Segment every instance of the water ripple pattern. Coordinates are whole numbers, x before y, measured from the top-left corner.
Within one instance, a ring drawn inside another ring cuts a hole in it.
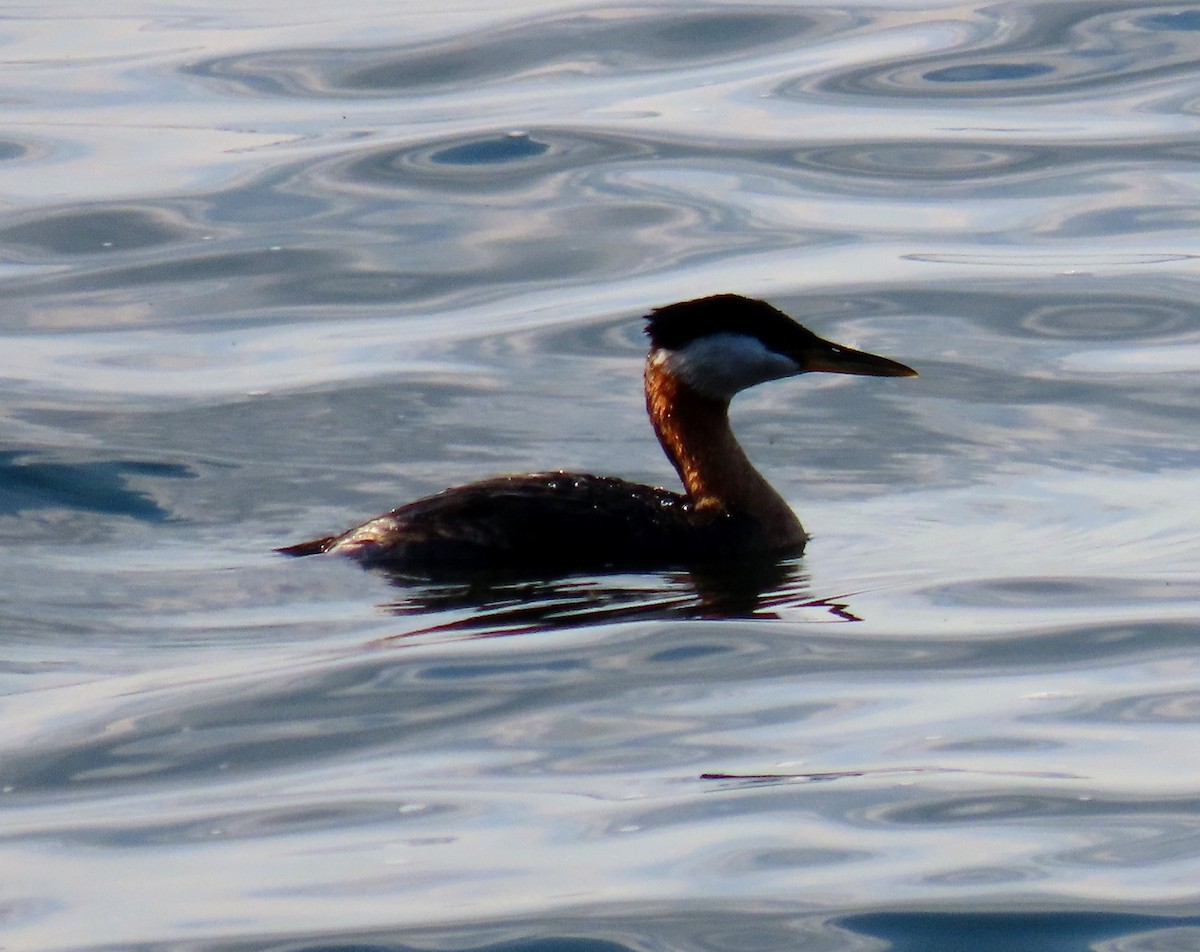
[[[200,6],[66,3],[6,10],[0,152],[0,828],[0,946],[7,950],[614,952],[799,949],[1151,950],[1200,947],[1200,428],[1200,15],[1187,3],[1122,0],[848,0],[842,3],[516,1],[505,5],[211,1]],[[644,418],[641,315],[654,305],[727,290],[770,299],[822,335],[915,365],[921,377],[898,382],[817,375],[751,390],[732,409],[738,438],[814,534],[805,556],[775,565],[442,582],[366,573],[333,559],[286,560],[271,551],[478,477],[562,468],[674,485]]]

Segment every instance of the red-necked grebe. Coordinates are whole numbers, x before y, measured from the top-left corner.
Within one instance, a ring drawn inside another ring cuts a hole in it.
[[[808,537],[791,508],[749,461],[730,429],[727,410],[735,393],[764,382],[815,371],[875,376],[915,376],[917,372],[901,363],[825,341],[765,302],[725,293],[652,310],[645,320],[650,346],[644,377],[647,409],[657,437],[684,485],[683,494],[611,477],[555,472],[500,477],[450,489],[408,504],[343,533],[279,549],[287,555],[334,554],[350,556],[363,564],[425,576],[491,570],[665,567],[800,554]]]

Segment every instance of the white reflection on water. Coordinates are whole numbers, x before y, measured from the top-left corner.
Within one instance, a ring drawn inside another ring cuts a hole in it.
[[[1132,351],[1084,351],[1073,353],[1063,361],[1064,370],[1075,373],[1152,374],[1180,374],[1200,369],[1200,344],[1177,343],[1168,346],[1154,347],[1141,347]]]

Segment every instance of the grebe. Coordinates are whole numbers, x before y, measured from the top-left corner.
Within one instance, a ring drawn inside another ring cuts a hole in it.
[[[747,558],[772,558],[801,554],[808,537],[791,508],[752,465],[732,434],[727,413],[733,395],[756,384],[815,371],[876,376],[916,376],[916,371],[893,360],[841,346],[822,339],[764,301],[724,293],[654,309],[645,319],[650,343],[644,378],[647,410],[659,442],[684,483],[684,494],[609,477],[559,472],[499,477],[455,488],[415,501],[342,533],[278,549],[295,556],[325,553],[349,556],[366,565],[429,577],[463,572],[683,566]]]

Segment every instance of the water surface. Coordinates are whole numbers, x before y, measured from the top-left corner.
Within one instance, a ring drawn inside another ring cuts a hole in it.
[[[1184,949],[1200,945],[1200,651],[1198,202],[1200,18],[1185,4],[1094,2],[616,5],[529,2],[501,7],[215,3],[193,11],[128,0],[111,7],[13,8],[5,30],[0,346],[0,718],[0,944],[7,949],[428,949],[500,952],[809,949]],[[272,547],[338,529],[420,495],[488,475],[559,467],[671,483],[641,406],[642,313],[669,301],[727,290],[766,297],[827,337],[913,364],[916,380],[803,379],[762,386],[734,404],[738,437],[814,534],[806,555],[765,573],[649,573],[463,584],[402,584],[333,560],[284,560]]]

